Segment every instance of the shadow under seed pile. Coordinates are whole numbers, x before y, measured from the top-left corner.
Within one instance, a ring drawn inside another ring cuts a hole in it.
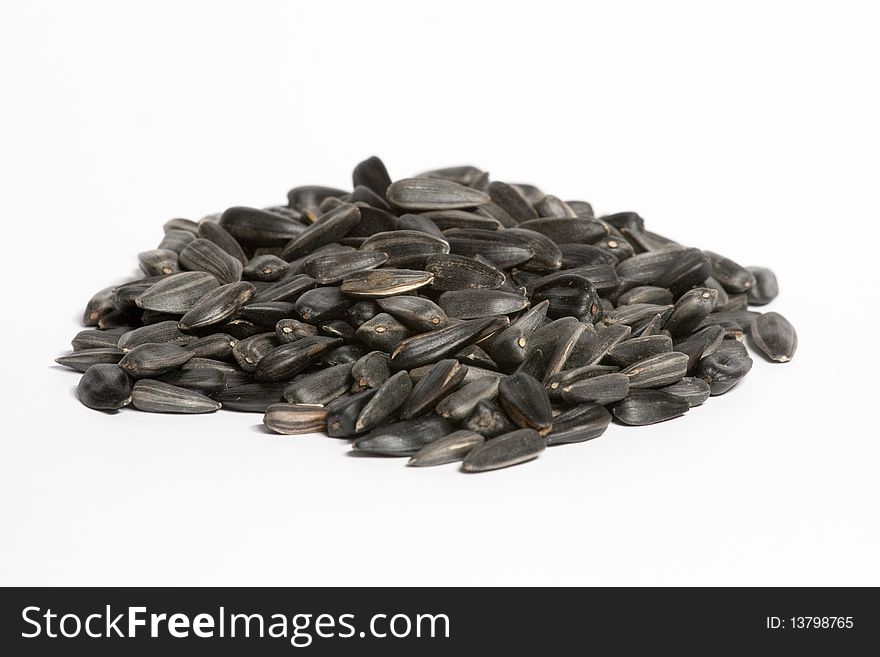
[[[596,217],[589,202],[561,200],[530,185],[490,181],[487,173],[469,165],[438,170],[392,182],[381,160],[373,156],[355,167],[352,192],[315,185],[291,189],[287,205],[262,209],[236,207],[198,221],[171,219],[157,248],[137,256],[145,277],[99,291],[86,305],[83,330],[72,341],[74,352],[56,361],[84,374],[77,389],[80,400],[92,409],[113,410],[129,405],[147,412],[202,413],[225,409],[264,413],[264,425],[281,434],[317,432],[352,440],[355,451],[410,458],[409,465],[426,466],[461,461],[466,472],[490,470],[529,461],[550,445],[581,442],[601,436],[613,418],[627,425],[645,425],[671,419],[734,387],[752,368],[744,336],[769,360],[786,363],[796,353],[797,333],[782,315],[749,310],[772,301],[779,292],[774,274],[764,267],[743,267],[722,255],[685,246],[646,229],[643,219],[632,211]]]

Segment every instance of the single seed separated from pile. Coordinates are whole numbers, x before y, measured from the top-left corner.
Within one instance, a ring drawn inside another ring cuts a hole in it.
[[[632,211],[597,216],[591,203],[548,195],[534,186],[491,180],[488,173],[472,166],[449,167],[394,181],[380,158],[370,157],[353,168],[352,191],[306,184],[289,190],[287,204],[258,208],[236,206],[196,221],[180,218],[165,222],[162,240],[136,255],[141,277],[98,291],[85,306],[82,331],[72,340],[73,352],[55,359],[58,364],[83,374],[76,392],[83,404],[95,409],[197,414],[220,410],[264,413],[264,426],[279,434],[323,433],[352,441],[358,453],[410,457],[410,466],[434,466],[461,461],[465,472],[484,472],[531,461],[548,446],[587,442],[601,436],[613,419],[624,425],[646,425],[673,419],[740,384],[753,365],[746,342],[771,362],[789,362],[799,346],[794,326],[779,313],[749,310],[773,302],[780,290],[775,273],[766,267],[742,266],[724,254],[690,247],[646,229],[646,221]]]

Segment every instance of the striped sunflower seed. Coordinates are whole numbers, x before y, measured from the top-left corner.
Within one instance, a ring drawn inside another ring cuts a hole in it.
[[[481,472],[503,468],[523,463],[535,459],[546,447],[546,440],[538,433],[531,429],[519,429],[499,436],[478,446],[468,453],[463,462],[462,470],[466,472]]]
[[[613,414],[616,419],[625,424],[636,426],[648,425],[679,417],[688,411],[690,407],[688,401],[678,396],[654,389],[644,389],[642,390],[632,390],[628,396],[613,406]]]
[[[467,430],[459,430],[425,445],[409,459],[407,465],[419,467],[436,466],[461,461],[472,450],[485,442],[485,438],[481,435]]]
[[[221,403],[197,391],[155,380],[141,379],[135,383],[131,391],[131,404],[139,410],[148,412],[194,414],[213,412],[221,408]]]
[[[750,335],[754,343],[769,360],[782,363],[790,361],[797,350],[798,340],[795,329],[787,319],[777,312],[768,312],[755,319],[751,329]]]
[[[263,420],[264,425],[276,433],[290,435],[312,433],[323,431],[326,426],[328,411],[321,406],[305,404],[276,403],[271,405],[266,409]]]

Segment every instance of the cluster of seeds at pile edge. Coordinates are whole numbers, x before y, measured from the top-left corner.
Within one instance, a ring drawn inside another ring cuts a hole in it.
[[[798,344],[794,328],[780,314],[750,311],[777,296],[777,281],[769,268],[743,267],[718,253],[686,247],[646,229],[641,216],[630,211],[596,217],[589,202],[561,200],[530,185],[490,181],[487,173],[471,166],[447,168],[392,182],[382,161],[373,156],[355,167],[352,192],[313,185],[291,189],[287,205],[258,209],[237,206],[198,221],[171,219],[157,248],[138,255],[144,277],[100,291],[87,304],[84,329],[73,339],[74,352],[56,361],[84,374],[77,389],[80,400],[93,409],[110,410],[129,405],[144,412],[202,413],[225,409],[263,413],[266,427],[281,434],[320,432],[352,440],[354,450],[380,455],[411,456],[410,465],[434,465],[463,460],[464,471],[490,470],[531,460],[548,446],[587,441],[602,435],[614,417],[621,424],[644,425],[671,419],[734,387],[752,368],[744,336],[772,362],[790,361]]]

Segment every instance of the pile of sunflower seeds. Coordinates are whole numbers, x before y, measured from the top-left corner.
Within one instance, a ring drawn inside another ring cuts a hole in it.
[[[138,254],[143,277],[99,291],[86,305],[83,330],[72,340],[73,351],[56,362],[83,373],[77,395],[87,407],[107,411],[129,406],[151,413],[204,413],[224,409],[264,413],[264,426],[281,434],[320,433],[352,440],[354,450],[378,455],[411,457],[409,465],[424,466],[461,461],[469,473],[530,461],[548,446],[587,441],[602,435],[613,418],[625,425],[646,425],[671,419],[734,387],[753,367],[744,338],[772,362],[790,361],[798,345],[795,330],[783,316],[748,309],[770,303],[778,293],[776,277],[767,267],[744,267],[718,253],[687,247],[648,230],[639,214],[626,212],[596,217],[589,202],[562,200],[531,185],[490,181],[487,173],[470,165],[443,169],[392,182],[382,161],[373,156],[354,167],[352,192],[314,185],[291,189],[287,205],[264,208],[234,207],[199,220],[171,219],[157,248]]]

